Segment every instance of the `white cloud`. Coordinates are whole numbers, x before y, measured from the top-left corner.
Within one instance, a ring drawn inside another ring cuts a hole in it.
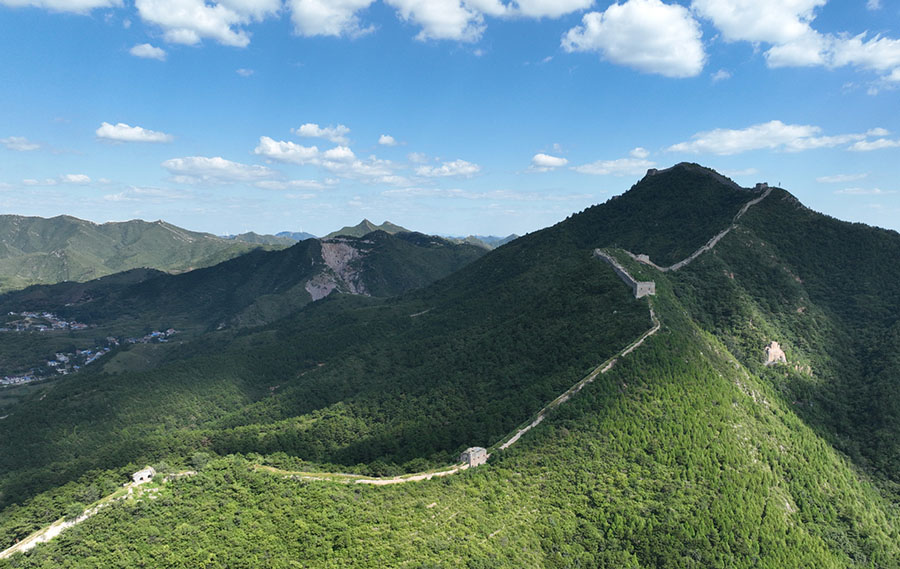
[[[633,158],[643,159],[647,158],[650,154],[647,150],[641,147],[636,147],[629,152],[629,155]]]
[[[816,181],[820,183],[843,183],[860,180],[865,178],[869,175],[866,172],[861,174],[841,174],[817,177]]]
[[[454,199],[508,201],[564,201],[589,199],[594,196],[587,194],[566,194],[562,195],[556,194],[524,193],[507,190],[495,190],[483,192],[477,192],[459,189],[425,188],[414,187],[382,191],[382,196],[402,198],[428,197]]]
[[[118,202],[138,202],[163,203],[175,200],[189,198],[190,194],[183,192],[178,192],[171,190],[158,188],[138,187],[133,186],[119,193],[103,195],[103,199],[107,201]]]
[[[315,146],[307,147],[288,141],[278,141],[266,136],[261,136],[258,146],[254,149],[254,153],[276,161],[303,165],[308,164],[315,163],[319,156],[319,149]]]
[[[115,125],[105,122],[95,131],[97,138],[123,142],[171,142],[173,139],[172,135],[160,132],[145,129],[138,126],[130,126],[124,123],[118,123]]]
[[[407,179],[395,174],[396,166],[388,160],[382,160],[372,156],[365,160],[358,159],[350,148],[345,146],[338,146],[323,152],[316,146],[307,147],[288,141],[277,141],[263,135],[253,153],[281,162],[302,165],[312,165],[321,167],[339,177],[356,179],[368,183],[381,183],[395,185],[404,185],[409,183]]]
[[[48,178],[43,180],[31,179],[23,179],[22,184],[26,186],[51,186],[56,185],[59,181],[56,179]]]
[[[60,181],[64,183],[79,184],[87,184],[91,182],[91,178],[89,176],[82,174],[67,174],[60,177]]]
[[[881,4],[881,0],[868,0],[867,3],[867,9],[870,10],[874,11],[876,10],[880,10],[882,6]]]
[[[444,162],[440,167],[430,166],[421,166],[415,169],[417,175],[427,177],[441,177],[464,176],[469,177],[478,173],[481,169],[479,165],[459,159],[451,162]]]
[[[147,43],[136,45],[129,50],[130,54],[137,57],[151,59],[156,59],[162,61],[166,60],[166,52],[162,49]]]
[[[257,182],[254,184],[257,188],[269,190],[278,190],[299,189],[318,190],[323,189],[327,186],[318,180],[298,180],[284,181],[266,180]]]
[[[143,20],[156,25],[163,29],[165,38],[167,42],[192,45],[200,43],[205,37],[226,45],[246,48],[250,41],[249,34],[240,27],[255,21],[262,21],[265,17],[277,13],[281,6],[281,0],[222,0],[218,2],[207,3],[203,0],[135,0],[135,5]]]
[[[40,144],[32,142],[23,137],[14,137],[16,136],[0,139],[0,144],[3,144],[8,150],[23,151],[32,151],[40,149]]]
[[[569,30],[562,39],[562,46],[567,51],[598,51],[606,59],[613,63],[629,66],[642,71],[676,78],[696,76],[702,71],[706,57],[701,40],[702,31],[688,10],[681,6],[664,4],[659,0],[628,0],[623,4],[613,4],[604,12],[590,12],[583,17],[582,25]]]
[[[412,163],[419,164],[423,164],[428,161],[428,157],[424,153],[412,152],[407,155],[407,159]]]
[[[23,7],[27,6],[45,9],[50,11],[59,12],[87,13],[94,9],[118,7],[122,6],[121,0],[0,0],[0,4],[6,5],[12,7]]]
[[[356,157],[352,150],[348,147],[344,146],[338,146],[322,153],[322,157],[324,161],[343,162],[354,161]]]
[[[432,39],[440,40],[445,39],[466,42],[473,42],[479,40],[485,28],[483,14],[469,7],[466,3],[459,0],[383,0],[389,5],[396,9],[398,16],[403,20],[421,26],[421,30],[415,38],[422,41]],[[486,2],[478,2],[483,8],[489,4]]]
[[[572,169],[582,174],[601,175],[614,175],[618,176],[643,174],[648,169],[656,166],[655,162],[640,158],[631,157],[633,158],[622,158],[614,160],[601,160],[591,163],[574,167]]]
[[[572,12],[587,9],[593,4],[593,0],[518,0],[516,4],[518,8],[518,13],[525,16],[536,18],[548,17],[552,18],[556,18]]]
[[[893,140],[884,138],[880,138],[872,141],[864,140],[854,143],[849,149],[853,151],[864,152],[878,150],[888,148],[893,148],[900,147],[900,140]]]
[[[373,31],[372,27],[361,27],[357,13],[371,5],[374,0],[287,0],[291,10],[291,16],[297,34],[305,36],[357,36]]]
[[[568,165],[568,161],[566,158],[553,156],[543,153],[537,153],[532,159],[530,168],[537,171],[544,172]]]
[[[811,30],[809,23],[815,18],[815,9],[826,4],[826,0],[693,0],[691,7],[701,17],[711,20],[726,41],[766,42],[776,44],[787,43],[802,37]]]
[[[245,68],[238,68],[240,69],[236,69],[236,73],[241,76],[244,77],[248,77],[252,76],[255,72],[254,70]]]
[[[721,81],[726,80],[732,77],[732,73],[724,69],[721,69],[712,74],[711,78],[714,83]]]
[[[379,138],[378,143],[379,145],[388,146],[395,146],[398,144],[394,137],[386,134],[382,134]]]
[[[275,172],[266,167],[255,165],[248,165],[227,160],[221,157],[212,157],[193,156],[166,160],[162,164],[173,176],[173,180],[180,183],[195,184],[222,183],[252,182],[275,176]]]
[[[753,150],[768,149],[781,149],[794,152],[819,148],[829,148],[853,142],[857,142],[849,149],[860,149],[856,146],[870,144],[864,140],[874,132],[880,132],[884,129],[874,129],[865,133],[854,133],[829,136],[821,136],[822,129],[818,126],[786,124],[778,120],[774,120],[741,129],[716,129],[695,134],[690,141],[682,142],[668,147],[669,151],[697,153],[708,153],[722,155],[731,155]]]
[[[292,129],[292,133],[302,137],[323,138],[337,144],[347,145],[349,141],[346,135],[350,133],[350,129],[344,125],[340,124],[336,126],[321,127],[317,124],[313,123],[306,123],[296,129]]]
[[[884,190],[877,188],[872,188],[870,189],[854,187],[835,191],[834,194],[851,195],[884,195],[897,193],[893,190]]]

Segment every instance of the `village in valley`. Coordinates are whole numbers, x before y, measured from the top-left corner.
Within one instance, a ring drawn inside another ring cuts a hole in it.
[[[105,344],[91,348],[77,349],[72,352],[57,352],[41,364],[37,364],[26,372],[21,372],[11,375],[0,375],[0,385],[18,385],[48,379],[55,376],[64,375],[77,372],[111,352],[115,348],[123,344],[166,343],[172,335],[178,332],[174,329],[170,328],[164,331],[155,330],[141,337],[126,337],[120,338],[109,336],[105,338]],[[64,331],[81,331],[89,329],[89,325],[72,320],[65,320],[49,312],[25,312],[9,312],[0,328],[0,333],[50,333]]]

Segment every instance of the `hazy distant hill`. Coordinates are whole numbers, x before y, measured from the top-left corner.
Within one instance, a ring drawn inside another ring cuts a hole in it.
[[[247,243],[262,245],[270,245],[288,247],[294,244],[299,240],[286,235],[272,235],[258,234],[254,232],[248,232],[243,234],[233,235],[227,235],[222,237],[226,239]]]
[[[629,192],[502,246],[433,284],[386,299],[333,294],[265,327],[214,332],[182,345],[168,345],[154,370],[99,369],[35,390],[0,422],[0,504],[11,505],[0,512],[0,539],[7,545],[86,502],[146,464],[199,473],[161,487],[157,499],[115,504],[62,536],[0,567],[135,566],[146,563],[194,566],[430,567],[778,568],[900,568],[900,319],[900,234],[812,213],[787,192],[744,189],[707,168],[683,163],[642,179]],[[267,470],[393,474],[450,464],[471,444],[491,448],[488,464],[447,478],[385,487],[335,483],[324,473],[311,480]],[[651,313],[661,322],[660,330],[585,387],[507,450],[492,445],[521,425],[533,423],[534,412],[651,327]],[[637,300],[609,267],[591,256],[596,247],[609,248],[639,279],[655,281],[657,295]],[[719,234],[715,246],[678,271],[664,271],[633,261],[622,249],[645,255],[662,267],[686,258]],[[767,366],[764,348],[775,340],[784,347],[786,362]],[[764,198],[735,220],[747,203]],[[384,232],[360,240],[378,242]]]
[[[379,230],[391,234],[409,232],[409,230],[385,220],[381,225],[376,225],[367,219],[363,219],[360,223],[355,226],[346,226],[339,230],[327,234],[325,238],[344,236],[361,237],[371,232]]]
[[[68,281],[84,281],[134,268],[145,267],[168,271],[182,271],[212,265],[250,250],[259,245],[227,240],[208,234],[189,231],[161,221],[147,222],[138,220],[98,224],[67,216],[60,216],[48,219],[3,214],[0,218],[0,292],[21,288],[32,284]]]
[[[297,232],[283,231],[276,234],[277,237],[284,237],[292,239],[296,241],[302,241],[307,239],[316,238],[316,236],[312,234],[305,232]]]
[[[489,250],[493,249],[519,238],[517,234],[512,234],[505,237],[494,236],[492,235],[488,236],[470,235],[466,237],[449,237],[447,238],[455,242],[468,243],[483,247]]]

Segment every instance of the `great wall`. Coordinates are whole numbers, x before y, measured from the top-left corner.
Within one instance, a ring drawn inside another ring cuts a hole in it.
[[[654,311],[652,298],[648,298],[650,316],[653,326],[633,342],[599,365],[583,378],[540,410],[530,421],[496,443],[487,450],[503,451],[519,441],[523,435],[541,423],[550,412],[569,400],[599,376],[611,370],[619,359],[626,356],[639,347],[661,328],[661,323]],[[457,464],[448,468],[392,477],[372,477],[343,473],[331,473],[288,471],[268,466],[254,465],[254,470],[271,473],[289,479],[315,481],[328,481],[346,484],[362,484],[382,486],[446,477],[471,468],[468,464]],[[764,184],[757,184],[757,190],[765,190],[761,196],[745,203],[733,219],[730,225],[685,259],[667,267],[661,267],[652,262],[647,255],[636,255],[626,250],[621,250],[636,261],[664,272],[676,271],[688,264],[705,252],[710,250],[726,235],[737,226],[737,222],[749,208],[761,202],[773,191]],[[0,553],[0,559],[8,557],[17,552],[29,549],[40,543],[48,541],[69,527],[87,519],[115,499],[121,499],[118,492],[103,499],[98,505],[84,511],[82,515],[71,521],[61,520],[32,534],[21,542]],[[611,254],[596,248],[593,252],[594,257],[609,264],[623,282],[631,288],[636,298],[655,296],[655,281],[637,281]],[[128,488],[135,483],[128,483],[124,488]],[[485,460],[491,456],[487,452]]]

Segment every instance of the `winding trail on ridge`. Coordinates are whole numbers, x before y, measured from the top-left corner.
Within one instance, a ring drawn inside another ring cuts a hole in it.
[[[648,297],[650,315],[653,326],[638,338],[616,354],[599,365],[574,385],[540,410],[531,421],[505,437],[490,447],[496,451],[505,450],[520,440],[522,436],[542,422],[550,412],[567,401],[599,376],[613,368],[619,358],[626,356],[643,344],[645,340],[657,332],[662,324],[654,312],[652,298]],[[341,473],[321,473],[283,470],[267,466],[255,465],[254,469],[282,475],[288,478],[307,480],[327,480],[344,483],[380,485],[389,485],[429,479],[451,475],[470,468],[467,464],[458,464],[445,469],[404,475],[393,477],[370,477]],[[733,218],[731,224],[717,234],[686,258],[668,267],[661,267],[652,262],[646,255],[638,255],[626,250],[622,251],[636,261],[654,268],[662,272],[674,272],[687,265],[704,253],[713,249],[720,240],[736,227],[739,220],[751,207],[759,203],[769,196],[774,188],[767,188],[762,195],[745,203]],[[622,267],[623,272],[629,272]],[[412,315],[417,316],[424,313]]]
[[[713,237],[705,244],[699,248],[686,258],[668,267],[661,267],[651,261],[647,255],[636,255],[628,251],[624,252],[636,261],[654,268],[663,272],[676,271],[690,263],[706,251],[712,250],[719,241],[733,229],[737,227],[737,222],[747,211],[751,207],[757,204],[766,198],[771,192],[773,188],[767,188],[761,196],[745,203],[733,219],[731,224]]]

